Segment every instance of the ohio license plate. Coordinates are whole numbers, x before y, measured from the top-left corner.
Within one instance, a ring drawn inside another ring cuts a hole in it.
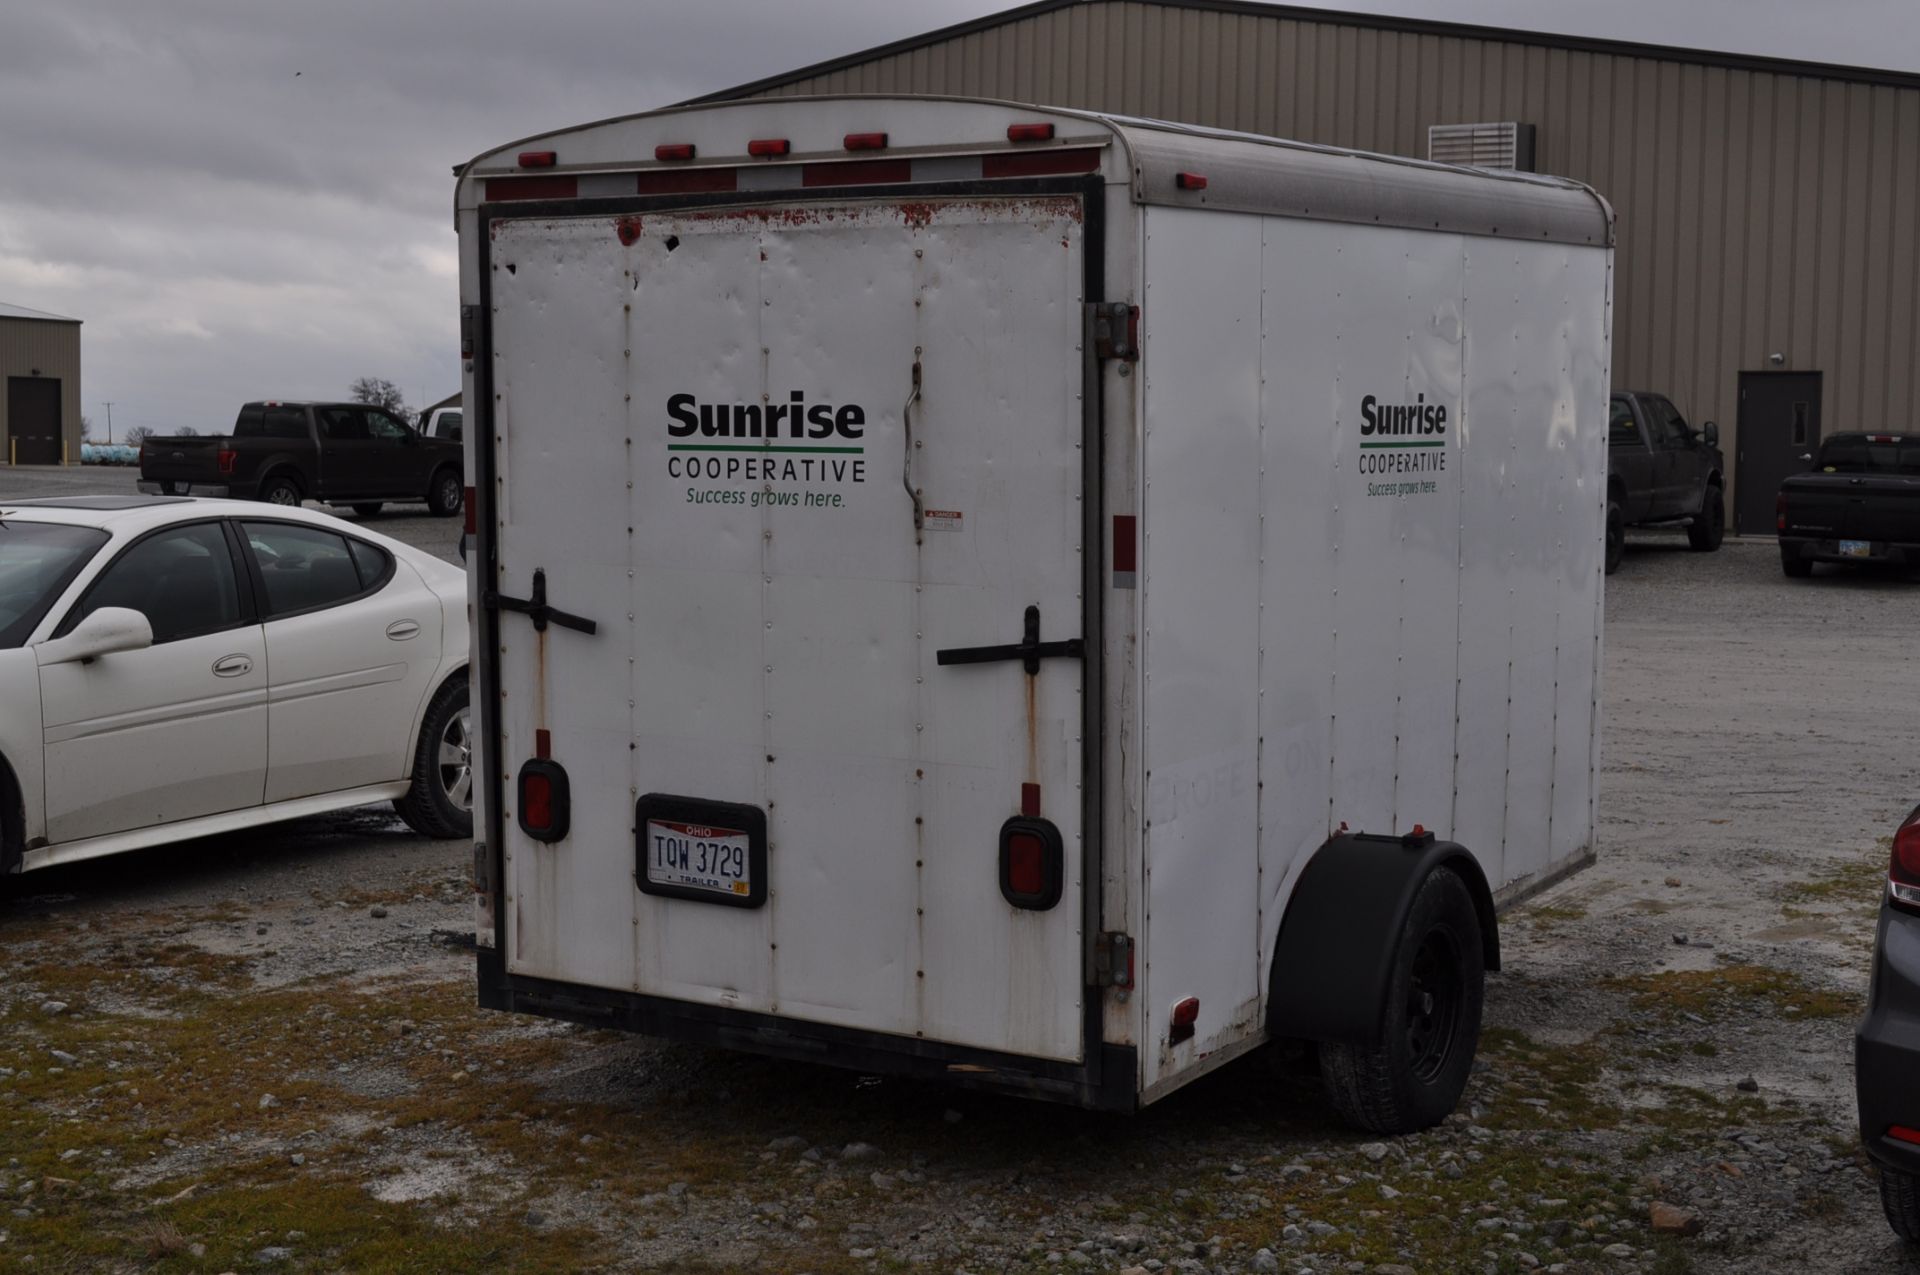
[[[1871,556],[1872,547],[1870,542],[1857,540],[1841,540],[1838,544],[1838,552],[1840,556],[1865,558]]]
[[[753,893],[751,841],[749,830],[651,819],[645,824],[645,876],[651,884],[732,897],[745,897]]]

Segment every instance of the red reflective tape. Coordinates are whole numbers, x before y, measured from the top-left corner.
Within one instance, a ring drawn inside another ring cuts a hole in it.
[[[982,177],[988,179],[1097,171],[1100,165],[1100,150],[1093,148],[1081,149],[1064,149],[1017,153],[989,154],[982,157]]]
[[[802,186],[817,187],[864,184],[903,183],[911,181],[911,161],[906,159],[879,160],[810,164],[802,166]]]
[[[549,729],[536,729],[535,753],[537,760],[551,760],[551,739]]]
[[[1037,818],[1041,813],[1041,785],[1033,783],[1023,783],[1021,795],[1021,812],[1024,817]]]
[[[1112,570],[1116,572],[1135,572],[1137,568],[1137,520],[1135,515],[1114,515],[1113,524]]]
[[[577,198],[577,180],[574,176],[548,175],[492,178],[486,179],[484,198],[488,201],[568,199]]]
[[[637,174],[637,193],[644,195],[660,194],[732,192],[737,189],[737,174],[734,168],[717,168],[667,171],[645,171]]]

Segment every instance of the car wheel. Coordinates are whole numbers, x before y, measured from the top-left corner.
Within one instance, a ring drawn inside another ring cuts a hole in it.
[[[443,687],[433,700],[422,723],[408,792],[393,803],[404,821],[419,834],[438,839],[469,838],[472,832],[473,735],[467,682],[462,678]]]
[[[1617,500],[1609,499],[1606,516],[1604,571],[1608,575],[1614,574],[1620,567],[1624,554],[1625,525],[1623,508]]]
[[[461,476],[451,469],[442,469],[434,475],[428,492],[427,501],[431,514],[438,517],[449,517],[461,512],[463,505],[463,488]]]
[[[1892,1230],[1902,1238],[1911,1242],[1920,1242],[1920,1179],[1903,1171],[1883,1167],[1880,1171],[1879,1189],[1884,1213]]]
[[[1468,1079],[1479,1036],[1484,998],[1484,952],[1477,910],[1464,880],[1449,868],[1432,871],[1419,889],[1396,945],[1383,1015],[1383,1035],[1377,1046],[1328,1041],[1319,1050],[1322,1082],[1331,1103],[1346,1120],[1364,1129],[1393,1134],[1411,1133],[1439,1124],[1455,1107]]]
[[[285,476],[274,476],[262,483],[258,493],[258,500],[275,505],[298,507],[302,502],[302,495],[299,487],[293,479]]]
[[[1717,487],[1710,486],[1705,493],[1701,512],[1687,529],[1690,547],[1695,551],[1710,552],[1720,547],[1724,536],[1724,507],[1722,491]]]
[[[376,516],[383,508],[383,502],[360,502],[352,505],[354,511],[360,518],[370,518]]]
[[[1813,574],[1813,562],[1801,556],[1797,552],[1784,548],[1781,551],[1781,563],[1784,574],[1791,578],[1807,578]]]

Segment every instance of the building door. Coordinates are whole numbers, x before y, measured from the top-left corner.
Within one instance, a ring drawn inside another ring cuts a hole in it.
[[[1779,487],[1786,477],[1810,468],[1820,441],[1821,372],[1744,372],[1740,374],[1737,434],[1735,531],[1740,534],[1769,535],[1775,531],[1775,500]]]
[[[9,377],[7,381],[7,423],[9,446],[7,460],[19,465],[54,465],[62,463],[61,432],[61,383],[57,378],[37,377]]]

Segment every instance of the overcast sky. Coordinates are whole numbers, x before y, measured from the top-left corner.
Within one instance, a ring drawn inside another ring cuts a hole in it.
[[[275,0],[0,0],[0,301],[83,319],[83,410],[101,433],[110,399],[116,437],[130,425],[224,431],[242,400],[342,396],[358,375],[393,379],[417,407],[458,389],[456,242],[451,226],[451,166],[489,147],[551,128],[647,109],[1009,7],[982,0]],[[1910,0],[1354,0],[1351,9],[1920,71],[1920,29]]]

